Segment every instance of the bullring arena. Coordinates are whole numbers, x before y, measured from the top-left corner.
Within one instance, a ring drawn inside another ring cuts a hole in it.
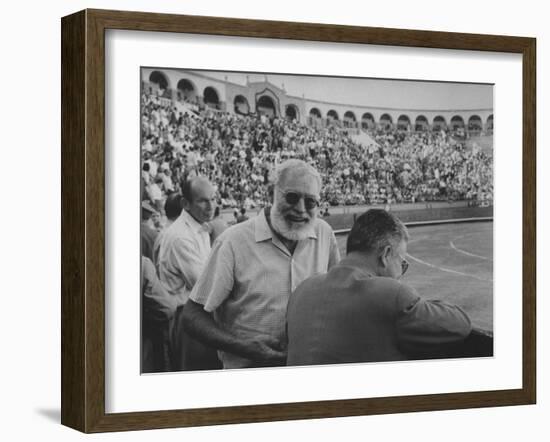
[[[320,214],[336,231],[341,254],[345,256],[345,241],[355,216],[371,207],[381,207],[394,212],[409,226],[411,238],[408,249],[409,270],[405,280],[423,295],[460,304],[469,314],[476,327],[491,333],[493,326],[493,246],[492,242],[493,160],[493,121],[492,90],[487,84],[486,100],[467,99],[476,96],[475,90],[452,94],[440,97],[437,105],[404,98],[402,106],[385,105],[379,101],[345,102],[347,95],[329,94],[330,82],[313,97],[306,89],[319,78],[303,77],[297,82],[290,76],[150,68],[141,68],[142,89],[141,104],[142,164],[148,163],[146,171],[142,170],[142,200],[150,202],[162,215],[166,194],[178,191],[181,180],[195,174],[207,176],[217,189],[221,218],[231,224],[242,209],[249,218],[270,202],[269,177],[276,164],[289,158],[303,159],[318,169],[323,181]],[[415,85],[429,91],[433,84]],[[161,230],[164,217],[160,216],[157,227]]]

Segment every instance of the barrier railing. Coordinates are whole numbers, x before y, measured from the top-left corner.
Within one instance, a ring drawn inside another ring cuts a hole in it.
[[[413,227],[431,225],[454,224],[458,223],[479,222],[486,222],[493,221],[493,216],[487,217],[478,217],[464,218],[446,219],[434,220],[416,221],[404,222],[403,224],[408,227]],[[347,234],[351,231],[351,227],[347,228],[334,230],[335,235]]]

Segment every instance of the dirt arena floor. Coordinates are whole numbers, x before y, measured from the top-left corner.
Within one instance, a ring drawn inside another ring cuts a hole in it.
[[[493,222],[473,222],[427,226],[409,227],[410,238],[407,259],[411,264],[403,280],[415,288],[421,296],[432,299],[441,299],[461,306],[471,317],[474,326],[493,331]],[[345,244],[348,234],[339,234],[337,238],[342,256],[345,256]]]

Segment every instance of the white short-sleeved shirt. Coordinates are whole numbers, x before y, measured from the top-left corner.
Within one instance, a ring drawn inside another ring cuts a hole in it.
[[[210,252],[210,238],[207,228],[196,221],[187,211],[183,210],[180,216],[162,233],[159,239],[158,261],[157,266],[160,279],[168,292],[177,298],[179,305],[183,305],[187,301],[190,291],[201,274]]]
[[[190,294],[190,299],[202,305],[207,312],[214,312],[214,317],[221,327],[237,335],[253,337],[270,336],[286,343],[285,328],[286,308],[290,294],[300,283],[310,276],[326,272],[339,261],[340,257],[335,237],[331,227],[323,220],[316,219],[314,229],[307,239],[299,241],[292,256],[284,245],[273,233],[266,220],[265,212],[263,210],[257,217],[229,228],[215,242],[210,257],[202,274]],[[251,361],[230,353],[220,351],[219,354],[225,368],[236,368],[249,366]]]

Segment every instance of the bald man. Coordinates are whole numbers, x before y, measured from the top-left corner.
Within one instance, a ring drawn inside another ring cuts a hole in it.
[[[159,277],[169,293],[177,299],[178,309],[173,327],[172,340],[173,370],[195,370],[220,368],[220,364],[215,351],[190,338],[183,330],[181,311],[187,300],[192,289],[203,270],[211,250],[209,232],[207,224],[212,218],[216,206],[215,197],[215,190],[209,181],[203,177],[193,177],[185,182],[182,187],[183,210],[178,218],[168,227],[164,233],[159,246],[158,265]]]

